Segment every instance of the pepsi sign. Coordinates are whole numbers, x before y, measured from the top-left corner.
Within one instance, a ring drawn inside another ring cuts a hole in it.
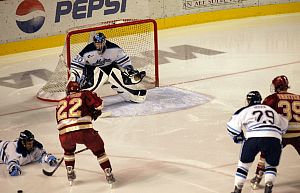
[[[104,15],[108,15],[113,14],[120,12],[120,13],[125,12],[127,0],[77,0],[73,1],[67,0],[68,1],[63,1],[57,2],[55,18],[55,23],[60,22],[62,16],[65,15],[72,14],[72,18],[75,19],[80,19],[89,18],[93,16],[93,12],[98,10],[103,9],[104,13]]]
[[[44,23],[45,19],[45,10],[42,4],[37,0],[23,0],[19,5],[16,11],[16,21],[17,25],[20,29],[21,30],[26,33],[33,33],[39,30],[40,30]]]

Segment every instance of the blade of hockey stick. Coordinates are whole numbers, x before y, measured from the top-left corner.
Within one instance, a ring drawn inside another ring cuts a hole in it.
[[[58,168],[60,166],[64,159],[64,158],[63,156],[55,167],[53,171],[46,171],[44,168],[42,171],[44,175],[48,176],[52,176],[54,173]]]
[[[44,175],[48,176],[52,176],[62,163],[64,159],[64,158],[63,156],[52,171],[46,171],[44,168],[42,171]],[[87,150],[88,150],[88,148],[84,148],[84,149],[79,150],[74,153],[76,154],[80,153]]]
[[[111,117],[112,116],[112,112],[110,111],[104,111],[106,112],[101,112],[103,113],[99,116],[100,118]]]

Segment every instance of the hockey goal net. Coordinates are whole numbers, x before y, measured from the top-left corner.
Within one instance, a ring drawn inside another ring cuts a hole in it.
[[[73,28],[68,31],[64,48],[60,55],[58,63],[53,73],[48,81],[37,93],[37,98],[46,101],[58,101],[66,96],[66,85],[68,81],[70,65],[72,58],[76,56],[88,43],[92,42],[93,36],[98,32],[104,33],[108,40],[120,46],[131,59],[134,68],[140,71],[146,71],[146,76],[141,83],[143,88],[148,89],[159,86],[158,69],[158,48],[157,25],[155,21],[151,19],[139,20],[124,19],[124,20],[111,21],[99,23],[99,24]],[[110,89],[106,89],[105,86],[108,87],[108,85],[103,85],[105,87],[96,90],[101,90],[100,96],[106,96],[114,94]]]

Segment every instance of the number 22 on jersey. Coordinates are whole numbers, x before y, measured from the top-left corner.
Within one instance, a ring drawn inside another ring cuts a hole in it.
[[[58,122],[64,119],[73,118],[77,118],[81,117],[81,111],[78,109],[81,107],[82,103],[82,99],[80,98],[73,98],[69,100],[63,100],[59,101],[57,109],[57,120]]]

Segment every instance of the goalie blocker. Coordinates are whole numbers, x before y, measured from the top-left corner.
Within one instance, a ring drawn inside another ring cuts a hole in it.
[[[138,70],[134,70],[131,66],[126,66],[129,68],[124,68],[120,67],[116,64],[112,64],[104,67],[88,66],[83,70],[81,78],[80,75],[82,69],[72,69],[71,80],[74,80],[80,83],[82,89],[94,91],[108,81],[111,85],[112,84],[111,88],[116,91],[119,95],[127,101],[135,102],[140,103],[145,101],[147,92],[145,89],[141,89],[139,84],[143,79],[146,75],[146,72],[144,71],[139,72]]]

